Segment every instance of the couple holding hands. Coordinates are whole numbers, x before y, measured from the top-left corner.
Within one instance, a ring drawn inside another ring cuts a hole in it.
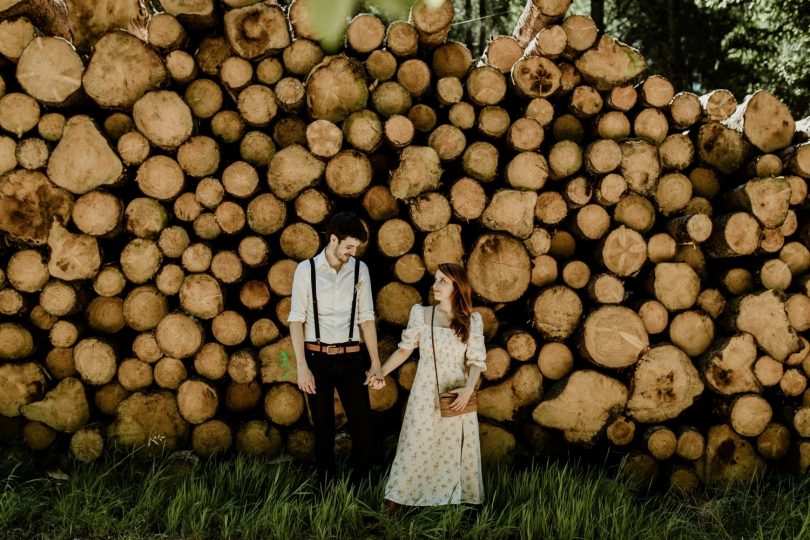
[[[382,364],[378,355],[373,303],[368,267],[354,257],[358,247],[367,240],[366,230],[358,216],[343,211],[332,218],[326,228],[327,247],[316,256],[299,264],[294,275],[289,327],[297,363],[298,387],[308,395],[314,420],[316,465],[321,484],[335,476],[334,440],[335,432],[334,390],[338,392],[347,417],[352,444],[352,482],[357,484],[368,475],[374,444],[371,432],[371,413],[367,385],[378,390],[385,385],[384,377],[405,362],[416,347],[420,349],[418,366],[408,400],[397,447],[384,495],[391,505],[426,506],[448,504],[478,504],[484,501],[477,413],[462,414],[473,394],[481,372],[485,370],[486,353],[481,315],[472,311],[471,288],[464,268],[456,264],[439,264],[432,290],[436,306],[414,305],[396,351]],[[454,393],[448,408],[455,416],[442,416],[439,393]]]

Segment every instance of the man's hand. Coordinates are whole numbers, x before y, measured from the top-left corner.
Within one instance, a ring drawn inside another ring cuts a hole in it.
[[[366,379],[364,384],[369,386],[376,390],[382,388],[385,384],[384,376],[383,376],[381,368],[372,368],[366,372]]]
[[[315,382],[314,377],[310,369],[305,365],[301,366],[298,366],[297,373],[297,384],[299,389],[308,394],[315,394]]]
[[[464,409],[468,402],[474,390],[474,387],[465,387],[449,390],[449,392],[457,394],[457,398],[451,404],[449,408],[454,411],[460,411]]]

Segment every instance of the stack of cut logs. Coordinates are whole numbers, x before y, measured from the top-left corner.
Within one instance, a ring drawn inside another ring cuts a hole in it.
[[[789,110],[767,90],[738,102],[724,89],[701,96],[679,91],[660,75],[640,79],[646,63],[638,51],[600,32],[587,16],[565,16],[571,0],[530,0],[513,36],[494,36],[480,60],[463,44],[446,40],[455,13],[449,1],[434,11],[418,1],[409,20],[385,24],[373,14],[358,14],[348,25],[343,50],[325,53],[305,0],[284,7],[254,0],[160,0],[161,13],[136,0],[0,1],[0,228],[6,240],[0,260],[0,441],[22,437],[34,451],[64,444],[78,460],[95,460],[107,444],[152,452],[188,447],[204,457],[233,448],[250,455],[312,457],[313,436],[286,326],[295,264],[318,253],[324,221],[336,210],[356,210],[366,222],[371,235],[363,256],[371,269],[384,358],[393,351],[412,304],[426,301],[431,275],[442,261],[466,262],[488,339],[487,367],[479,396],[482,449],[486,461],[501,459],[519,444],[542,452],[555,437],[590,447],[603,440],[627,455],[624,471],[640,483],[658,482],[685,490],[747,478],[770,464],[805,472],[810,466],[810,345],[803,335],[810,327],[810,222],[805,218],[810,162],[810,121],[795,122]],[[412,358],[370,399],[382,419],[400,415],[418,364]]]

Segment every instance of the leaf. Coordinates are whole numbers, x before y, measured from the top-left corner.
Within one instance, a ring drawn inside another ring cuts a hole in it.
[[[334,51],[342,44],[348,20],[354,10],[357,0],[312,0],[309,4],[311,8],[310,17],[318,34],[322,36],[320,43],[323,48],[328,51]]]

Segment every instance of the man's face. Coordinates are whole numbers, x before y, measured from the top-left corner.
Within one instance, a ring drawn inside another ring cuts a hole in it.
[[[361,243],[358,239],[351,237],[347,237],[339,242],[336,236],[332,235],[331,241],[336,243],[335,256],[344,264],[348,263],[351,257],[355,256],[357,250]]]

